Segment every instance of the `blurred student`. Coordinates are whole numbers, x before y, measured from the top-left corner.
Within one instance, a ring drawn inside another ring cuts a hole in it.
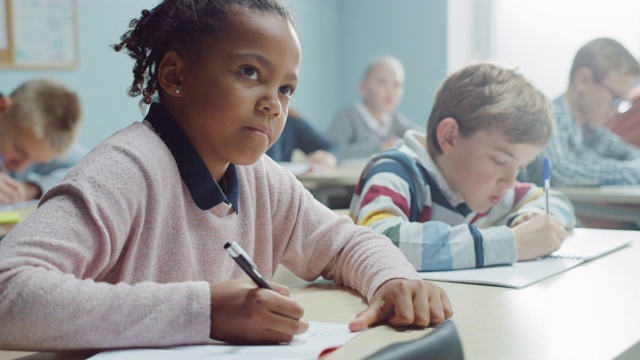
[[[557,250],[568,235],[566,231],[574,226],[575,218],[571,204],[562,196],[555,192],[550,195],[548,215],[542,190],[533,184],[516,182],[516,176],[520,169],[536,158],[549,139],[553,128],[549,100],[519,73],[490,64],[475,64],[467,67],[449,76],[438,90],[425,133],[414,130],[406,132],[402,141],[394,148],[380,152],[371,158],[362,175],[351,203],[350,212],[357,224],[368,226],[385,235],[401,250],[417,270],[424,271],[475,268],[535,259]]]
[[[452,315],[450,300],[441,288],[422,280],[401,253],[383,236],[339,216],[316,200],[291,173],[263,154],[278,139],[286,119],[289,101],[297,89],[301,50],[294,23],[284,4],[277,0],[164,0],[132,21],[114,50],[125,51],[135,61],[130,96],[141,95],[150,108],[144,120],[132,123],[100,144],[69,172],[63,182],[45,194],[38,209],[0,241],[0,349],[57,350],[166,346],[210,343],[210,339],[241,344],[276,344],[289,341],[309,328],[302,308],[285,286],[271,283],[273,290],[257,287],[223,249],[226,242],[237,241],[268,280],[280,263],[305,280],[321,276],[354,289],[367,298],[369,305],[350,322],[349,329],[356,332],[378,323],[423,327],[442,322]]]
[[[81,125],[81,106],[77,94],[58,82],[50,79],[36,79],[25,83],[13,91],[10,96],[0,95],[0,160],[3,170],[0,174],[0,204],[8,204],[37,199],[59,182],[69,169],[79,161],[85,153],[81,146],[74,145]]]
[[[640,150],[611,132],[604,124],[621,111],[629,107],[626,96],[632,88],[636,79],[640,76],[640,66],[632,54],[618,41],[608,38],[598,38],[583,45],[575,55],[569,76],[569,84],[565,93],[553,101],[553,116],[555,125],[551,140],[541,154],[549,158],[551,165],[551,177],[553,186],[588,186],[630,184],[640,184]]]
[[[614,133],[629,143],[637,147],[640,147],[640,81],[637,81],[635,87],[631,90],[627,96],[632,102],[628,110],[617,114],[604,125]]]
[[[401,62],[396,58],[384,55],[374,59],[367,67],[359,86],[361,100],[352,106],[345,109],[336,115],[326,133],[328,139],[339,147],[345,158],[365,158],[380,150],[388,149],[396,143],[406,131],[415,127],[403,114],[396,110],[404,94],[405,73]]]
[[[281,135],[275,143],[265,153],[277,162],[287,162],[291,161],[294,150],[299,149],[307,155],[308,162],[313,165],[319,165],[325,167],[335,167],[341,159],[342,155],[339,149],[316,130],[294,110],[290,109],[284,128]]]
[[[630,101],[626,96],[630,91],[640,74],[640,66],[636,58],[618,41],[608,38],[599,38],[588,42],[579,49],[574,58],[569,77],[569,84],[566,92],[553,101],[554,132],[551,140],[540,156],[521,175],[519,179],[539,183],[541,178],[542,158],[547,155],[551,164],[551,184],[555,186],[640,185],[640,150],[617,135],[604,125],[609,120],[630,108]],[[581,226],[601,228],[618,228],[637,229],[637,224],[608,220],[596,217],[581,215]]]

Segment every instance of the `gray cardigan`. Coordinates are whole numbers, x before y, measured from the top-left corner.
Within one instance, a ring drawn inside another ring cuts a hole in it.
[[[408,118],[399,112],[394,112],[390,114],[392,118],[389,133],[382,137],[370,129],[365,121],[355,107],[351,106],[338,113],[326,133],[327,138],[340,148],[343,154],[344,158],[366,158],[380,150],[381,143],[389,137],[394,135],[401,139],[405,132],[410,129],[420,129],[410,122]]]

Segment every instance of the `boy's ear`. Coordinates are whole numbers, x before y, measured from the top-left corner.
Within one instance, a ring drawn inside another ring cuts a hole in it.
[[[158,79],[159,85],[168,95],[181,97],[183,69],[184,69],[184,61],[178,53],[172,50],[165,54],[158,67]]]
[[[0,114],[4,114],[8,112],[12,104],[12,101],[10,97],[0,95]]]
[[[453,118],[449,117],[442,120],[438,125],[436,129],[436,137],[439,145],[441,149],[444,154],[448,154],[452,152],[456,145],[459,135],[459,127],[456,120]]]
[[[594,80],[593,77],[593,73],[591,69],[585,66],[578,68],[575,74],[573,82],[573,86],[580,92],[585,91],[587,87],[591,85]]]

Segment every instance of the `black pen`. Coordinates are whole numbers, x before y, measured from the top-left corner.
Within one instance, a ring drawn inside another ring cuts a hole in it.
[[[235,241],[231,243],[226,243],[224,246],[225,250],[231,255],[236,262],[255,283],[261,288],[273,290],[273,288],[267,283],[259,272],[256,265],[241,247]]]

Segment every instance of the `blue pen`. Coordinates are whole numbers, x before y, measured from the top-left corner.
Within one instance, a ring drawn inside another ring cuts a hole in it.
[[[549,161],[547,157],[544,158],[543,167],[543,189],[545,194],[546,202],[546,214],[549,215],[549,201],[550,179],[550,168]]]

